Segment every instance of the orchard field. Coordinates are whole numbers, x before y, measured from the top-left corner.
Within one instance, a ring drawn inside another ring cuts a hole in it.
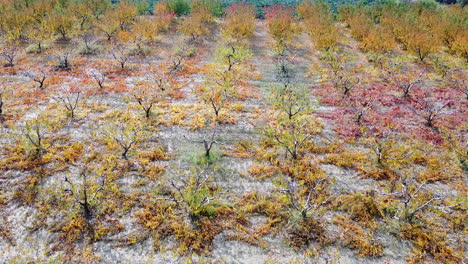
[[[0,255],[0,263],[454,263],[467,262],[467,118],[468,9],[459,4],[448,6],[425,0],[409,4],[389,0],[367,4],[341,4],[336,10],[324,1],[305,1],[295,6],[271,5],[260,10],[245,1],[222,7],[205,0],[171,0],[149,5],[144,1],[111,3],[106,0],[0,0]]]

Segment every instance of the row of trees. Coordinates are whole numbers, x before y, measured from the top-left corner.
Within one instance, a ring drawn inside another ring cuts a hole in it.
[[[467,38],[466,18],[468,14],[465,8],[460,6],[442,7],[435,5],[426,5],[422,2],[418,4],[408,5],[389,2],[382,6],[363,6],[345,5],[340,8],[340,17],[348,24],[351,29],[351,33],[354,38],[361,42],[361,46],[364,50],[380,54],[389,52],[397,48],[397,44],[401,44],[402,48],[412,53],[422,62],[426,60],[428,56],[434,53],[441,52],[444,45],[449,52],[459,56],[466,60],[468,55],[466,48]]]
[[[2,2],[0,28],[3,33],[2,42],[2,54],[8,66],[13,65],[15,57],[18,52],[18,43],[28,39],[34,46],[29,47],[29,51],[40,53],[47,47],[47,43],[57,38],[62,40],[79,39],[82,44],[81,52],[85,54],[96,52],[96,36],[101,35],[106,39],[132,46],[135,54],[145,54],[145,44],[155,42],[161,32],[167,31],[175,19],[174,7],[166,2],[159,2],[155,5],[153,15],[139,16],[139,5],[124,0],[114,7],[104,0],[70,2],[44,1],[30,2],[27,7],[20,3]],[[349,25],[352,36],[361,43],[361,48],[378,56],[396,49],[398,44],[416,55],[420,61],[424,61],[430,54],[442,51],[442,46],[446,46],[448,51],[466,59],[466,27],[464,23],[467,11],[459,6],[444,8],[435,6],[397,4],[390,2],[385,4],[372,6],[344,5],[340,7],[339,17]],[[302,24],[314,41],[316,48],[329,50],[337,44],[339,31],[336,25],[335,16],[328,4],[318,1],[304,1],[295,9],[277,5],[265,8],[265,17],[268,22],[270,31],[275,39],[278,52],[282,52],[293,35],[299,32],[300,26],[294,14],[303,20]],[[177,30],[193,40],[209,34],[214,17],[213,10],[202,1],[191,1],[191,15],[181,20]],[[238,37],[246,37],[253,32],[253,22],[255,18],[255,7],[245,3],[235,3],[226,8],[226,25],[222,30],[224,34]]]
[[[321,49],[328,50],[334,48],[338,42],[338,37],[339,33],[338,29],[335,25],[335,21],[334,16],[329,5],[324,2],[319,1],[313,2],[309,1],[305,1],[297,7],[297,11],[298,15],[303,21],[303,26],[304,28],[314,41],[316,49],[323,50]]]
[[[303,89],[291,79],[285,78],[283,64],[277,76],[280,83],[272,89],[269,100],[273,109],[266,132],[264,142],[256,147],[252,156],[256,161],[249,171],[253,177],[264,178],[273,177],[277,187],[277,196],[281,197],[279,204],[287,213],[281,215],[266,213],[270,220],[277,224],[268,227],[269,230],[284,227],[288,234],[289,243],[296,248],[306,248],[312,241],[323,245],[335,240],[324,231],[330,225],[338,225],[347,237],[341,243],[357,250],[360,256],[383,256],[383,246],[374,238],[378,230],[388,232],[398,237],[412,241],[415,246],[415,254],[410,257],[409,261],[418,261],[433,257],[439,261],[458,262],[461,257],[446,235],[435,235],[437,229],[427,217],[433,217],[433,213],[449,215],[458,219],[463,211],[463,204],[461,196],[449,196],[434,192],[428,186],[430,182],[444,179],[455,182],[461,179],[462,171],[460,164],[450,164],[451,170],[450,176],[443,173],[444,166],[428,166],[422,173],[417,170],[421,156],[430,153],[432,161],[439,160],[441,165],[451,150],[444,154],[432,152],[433,148],[425,143],[411,140],[404,132],[398,133],[381,130],[377,133],[374,129],[361,137],[357,146],[366,146],[366,151],[359,151],[332,141],[323,135],[321,122],[314,118],[314,105],[309,96],[307,90]],[[352,190],[344,190],[341,194],[331,191],[335,186],[335,179],[323,171],[320,164],[329,163],[350,169],[356,169],[365,177],[373,178],[377,181],[371,190],[359,192]],[[324,220],[324,215],[336,209],[347,216],[338,217],[331,222]],[[378,228],[378,223],[386,223],[389,228]],[[450,232],[458,232],[458,227],[450,228]],[[245,150],[245,146],[239,145],[239,151]],[[431,178],[435,176],[444,174],[443,178]],[[438,243],[433,248],[430,243]],[[445,221],[443,217],[436,221]]]
[[[334,243],[356,249],[359,256],[383,256],[383,244],[376,238],[383,232],[412,241],[415,249],[409,261],[417,262],[432,258],[439,262],[456,263],[462,261],[463,249],[456,248],[449,238],[463,232],[466,201],[463,180],[467,162],[464,136],[466,84],[462,69],[447,72],[447,87],[427,87],[425,80],[431,76],[426,70],[394,58],[382,64],[383,83],[374,83],[367,65],[358,67],[349,50],[337,45],[339,38],[328,7],[322,3],[305,3],[299,8],[302,20],[296,20],[293,9],[277,6],[267,9],[266,25],[272,39],[275,83],[266,91],[266,102],[260,111],[242,113],[263,132],[260,142],[241,141],[235,147],[227,146],[227,155],[255,160],[248,171],[253,178],[272,180],[273,186],[266,194],[250,193],[239,195],[216,184],[216,165],[214,146],[229,144],[219,139],[217,128],[229,122],[226,118],[235,104],[247,98],[244,92],[253,76],[250,61],[253,54],[248,41],[256,27],[254,8],[244,3],[229,6],[213,56],[213,62],[194,67],[203,45],[199,37],[210,34],[213,17],[205,6],[193,6],[192,14],[180,22],[178,30],[187,36],[175,50],[162,55],[164,60],[128,70],[132,54],[126,45],[116,45],[107,59],[102,57],[101,65],[88,59],[75,68],[67,53],[61,56],[58,68],[42,67],[21,73],[34,84],[6,81],[0,84],[0,120],[5,129],[0,138],[6,145],[0,151],[0,170],[9,178],[6,202],[0,196],[0,206],[32,206],[34,221],[23,224],[31,231],[50,230],[50,252],[64,251],[64,262],[95,261],[85,246],[101,240],[120,246],[132,245],[152,236],[156,250],[167,236],[174,237],[180,252],[208,253],[215,237],[222,233],[229,238],[261,246],[266,245],[262,238],[265,234],[284,234],[289,244],[297,250],[302,250],[315,242],[321,246]],[[203,151],[202,169],[170,169],[167,161],[174,157],[163,146],[172,142],[158,141],[159,131],[176,123],[188,129],[187,124],[164,120],[193,114],[203,108],[195,104],[182,105],[192,98],[196,99],[210,111],[213,130],[199,137],[187,135],[175,140],[199,144]],[[314,87],[306,87],[297,80],[293,58],[295,36],[300,33],[300,25],[318,25],[308,31],[315,46],[319,49],[321,66],[312,70],[325,82]],[[193,73],[202,78],[199,85],[193,85],[193,97],[172,103],[186,82],[193,82]],[[39,100],[41,114],[36,118],[26,115],[16,118],[11,110],[22,108],[23,115],[32,99]],[[111,37],[123,42],[140,26],[133,22],[118,24],[118,33]],[[121,219],[126,217],[138,225],[129,235],[121,236],[128,226]],[[333,106],[325,113],[317,111],[313,92],[323,104]],[[266,220],[257,225],[250,225],[249,216],[263,215]],[[113,102],[115,96],[125,95],[122,104]],[[342,237],[336,237],[329,230],[340,230]],[[117,67],[105,67],[113,59]],[[452,192],[437,189],[448,186]],[[337,170],[345,175],[335,177]],[[25,121],[12,124],[14,119]]]
[[[132,84],[123,84],[132,56],[131,48],[124,44],[141,25],[142,20],[123,23],[114,37],[118,41],[111,50],[108,58],[101,63],[85,60],[85,65],[71,53],[62,59],[61,67],[35,66],[19,73],[31,81],[27,85],[14,86],[12,81],[2,83],[0,104],[2,123],[9,131],[1,136],[9,148],[2,150],[0,167],[3,172],[22,170],[22,177],[15,190],[8,193],[10,202],[36,208],[32,220],[26,227],[32,232],[39,229],[50,231],[50,240],[46,241],[51,252],[64,252],[63,261],[93,261],[92,257],[78,249],[81,243],[89,244],[119,233],[125,228],[120,218],[136,210],[134,217],[144,230],[142,237],[134,234],[114,242],[121,245],[128,245],[152,235],[156,238],[177,234],[181,253],[191,252],[206,253],[216,235],[226,228],[241,232],[246,239],[256,240],[243,229],[248,221],[223,202],[224,193],[212,183],[212,168],[189,171],[174,171],[168,179],[160,179],[167,166],[164,162],[171,157],[156,141],[157,128],[166,116],[172,118],[170,114],[155,119],[156,112],[160,112],[162,103],[171,112],[167,102],[179,97],[178,91],[193,71],[198,73],[198,67],[191,68],[191,60],[197,60],[198,38],[208,33],[196,34],[200,26],[211,25],[213,17],[201,5],[198,11],[194,8],[191,15],[179,23],[178,31],[190,37],[166,54],[162,53],[163,61],[152,62],[132,73],[136,77]],[[203,66],[201,73],[207,78],[195,93],[198,99],[214,110],[213,119],[217,125],[221,123],[223,111],[229,107],[230,102],[241,96],[237,89],[245,84],[250,75],[247,61],[252,55],[246,40],[252,35],[255,22],[251,6],[236,3],[230,10],[230,19],[242,24],[222,25],[225,32],[215,53],[215,63]],[[129,111],[114,109],[104,116],[93,120],[87,115],[93,107],[91,101],[101,94],[113,91],[124,91]],[[11,121],[17,98],[24,99],[38,93],[43,100],[35,105],[41,104],[47,108],[37,119],[25,118],[26,124],[13,127]],[[141,178],[141,182],[158,186],[154,196],[143,191],[127,193],[119,182],[131,176]],[[207,161],[212,155],[211,148],[219,143],[214,132],[212,138],[186,138],[195,143],[202,143]],[[91,133],[78,142],[73,139],[82,123],[92,124]],[[37,56],[34,63],[41,64],[44,56]],[[163,225],[156,224],[162,215],[165,220]],[[54,181],[53,186],[44,185],[44,181]],[[117,66],[108,66],[113,59]],[[243,32],[244,24],[251,28]],[[137,45],[133,40],[126,43]],[[7,103],[3,109],[3,98]],[[251,12],[246,14],[239,9]],[[240,16],[250,20],[243,21]]]
[[[320,66],[311,68],[313,76],[319,75],[324,82],[313,89],[319,100],[334,107],[328,114],[314,113],[309,90],[301,88],[295,83],[287,52],[276,52],[278,87],[272,88],[270,100],[273,111],[266,130],[264,142],[257,147],[252,155],[257,161],[249,171],[251,176],[261,179],[272,177],[276,179],[278,195],[284,194],[282,201],[291,214],[280,216],[266,213],[278,226],[286,220],[291,245],[300,248],[306,247],[312,240],[325,245],[330,238],[323,231],[329,225],[339,225],[345,237],[343,244],[357,250],[360,256],[383,256],[383,246],[375,238],[377,231],[386,231],[400,238],[412,241],[415,248],[408,261],[414,263],[433,258],[440,262],[455,263],[460,261],[463,255],[450,240],[447,234],[438,234],[439,225],[430,220],[438,214],[437,223],[445,222],[448,216],[454,218],[446,232],[457,233],[460,229],[456,226],[467,202],[462,196],[463,190],[456,187],[466,172],[465,161],[466,155],[459,156],[459,147],[464,138],[463,129],[466,119],[463,115],[466,102],[461,90],[449,80],[466,71],[455,68],[447,73],[450,77],[441,82],[441,87],[428,87],[426,81],[429,75],[426,70],[389,56],[385,47],[371,50],[384,55],[380,68],[383,85],[369,75],[371,66],[358,66],[356,58],[348,54],[350,50],[336,45],[341,39],[337,37],[332,17],[328,16],[327,5],[320,3],[305,3],[298,7],[304,24],[315,25],[308,30],[316,47],[320,49]],[[333,164],[339,167],[357,171],[360,176],[375,180],[368,191],[345,190],[340,194],[329,191],[335,187],[333,178],[325,173],[320,165],[324,163]],[[292,17],[292,10],[281,9],[274,15],[267,13],[267,25],[276,47],[281,46],[280,51],[290,50],[279,31],[293,25],[285,17]],[[333,120],[334,129],[347,142],[346,146],[323,135],[322,125],[314,116]],[[458,191],[455,196],[432,190],[429,186],[434,182],[443,182]],[[324,221],[324,214],[331,210],[339,210],[345,215],[330,222]],[[373,39],[375,45],[392,45],[383,39]],[[420,161],[425,154],[432,164]],[[448,162],[447,157],[455,154],[458,158]],[[291,40],[294,36],[294,30],[284,30],[289,32]],[[245,151],[245,146],[239,145],[239,151]],[[451,131],[450,140],[444,131]],[[383,222],[388,228],[378,228]]]
[[[97,35],[102,34],[108,40],[116,38],[123,42],[131,42],[138,47],[143,42],[155,41],[158,33],[168,30],[175,16],[170,10],[167,4],[163,2],[155,6],[155,16],[139,16],[138,6],[126,1],[122,1],[113,8],[108,1],[91,1],[62,2],[56,1],[33,1],[27,7],[6,1],[2,2],[0,28],[3,33],[2,42],[5,56],[10,56],[9,64],[12,65],[12,57],[18,44],[26,39],[34,45],[29,51],[40,53],[46,48],[48,43],[57,38],[63,41],[68,41],[75,38],[80,40],[83,44],[81,52],[87,54],[93,52],[93,46]],[[132,32],[128,31],[132,26]]]

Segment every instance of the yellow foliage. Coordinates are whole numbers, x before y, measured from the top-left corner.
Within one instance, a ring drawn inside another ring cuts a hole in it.
[[[201,113],[196,113],[189,122],[188,124],[190,127],[190,128],[194,130],[206,127],[206,121],[205,116]]]
[[[73,142],[72,145],[65,149],[61,152],[59,158],[63,161],[67,163],[72,163],[74,162],[84,154],[84,146],[82,143],[78,142]]]
[[[278,54],[284,54],[285,51],[289,46],[295,35],[299,32],[300,28],[298,24],[295,20],[293,14],[288,9],[284,8],[277,11],[272,14],[267,14],[267,25],[268,31],[275,41],[274,48]]]
[[[189,36],[194,40],[198,39],[200,37],[208,35],[210,32],[209,28],[206,24],[204,20],[203,16],[194,14],[190,16],[181,21],[178,27],[178,31],[182,33],[187,36]]]
[[[11,245],[16,246],[14,237],[12,234],[11,230],[11,226],[9,222],[7,220],[6,216],[2,216],[4,217],[0,218],[0,238],[1,238],[5,241],[6,241]]]
[[[275,167],[258,163],[254,163],[249,169],[248,171],[251,176],[255,178],[260,180],[274,176],[277,170]]]
[[[376,218],[382,218],[384,215],[380,206],[376,201],[376,197],[372,195],[364,193],[354,193],[356,194],[345,195],[338,197],[336,201],[339,207],[348,211],[351,215],[351,219],[369,224],[375,226],[373,223]]]
[[[221,32],[225,37],[229,37],[238,40],[246,39],[252,36],[254,32],[255,26],[255,9],[252,5],[244,3],[238,3],[234,4],[227,8],[226,20]]]
[[[155,161],[165,161],[170,160],[170,156],[169,155],[165,153],[165,151],[163,147],[158,147],[156,148],[155,148],[150,151],[139,151],[138,154],[138,158],[141,159],[147,160],[152,162]]]
[[[227,146],[224,148],[228,151],[224,153],[224,155],[232,157],[241,158],[250,158],[254,156],[256,150],[251,142],[244,140],[239,141],[234,147]]]
[[[194,251],[198,253],[207,253],[211,248],[213,239],[219,234],[225,230],[231,230],[236,231],[237,235],[231,237],[231,238],[258,244],[258,239],[250,234],[243,226],[247,222],[242,216],[235,216],[233,210],[224,206],[213,207],[216,210],[214,215],[204,214],[200,215],[196,222],[192,221],[192,225],[186,220],[177,214],[177,209],[172,207],[173,203],[166,203],[159,201],[150,204],[146,204],[145,208],[135,214],[136,221],[150,231],[155,241],[154,245],[156,249],[160,249],[160,243],[165,237],[174,236],[178,243],[178,249],[181,253],[185,253],[189,251]]]
[[[202,2],[204,1],[198,0],[192,0],[190,4],[191,4],[191,15],[196,17],[201,21],[205,23],[212,23],[214,18],[213,15],[207,7],[205,3]]]
[[[161,30],[160,28],[161,26],[158,20],[151,17],[146,16],[144,17],[140,17],[136,23],[135,24],[132,33],[136,42],[154,41],[156,40],[158,35],[157,32]]]
[[[143,176],[147,177],[152,180],[155,181],[159,179],[160,177],[164,172],[166,168],[155,164],[152,164],[148,166],[141,172]]]
[[[368,36],[371,29],[371,25],[366,14],[363,12],[357,12],[357,13],[350,17],[347,21],[347,22],[351,29],[350,29],[352,37],[359,41],[361,41],[367,36]]]
[[[289,243],[295,250],[299,250],[303,249],[309,245],[313,241],[318,241],[320,245],[326,244],[329,240],[326,236],[326,231],[322,225],[317,221],[310,218],[305,218],[296,223],[295,223],[293,227],[288,230],[288,235]]]
[[[160,16],[158,15],[163,15],[167,13],[171,12],[170,9],[168,2],[162,1],[158,1],[154,6],[153,12],[154,14]]]
[[[333,17],[329,6],[323,2],[316,2],[304,1],[297,7],[297,11],[300,17],[304,19],[304,27],[310,35],[314,41],[316,49],[324,50],[328,50],[334,47],[338,43],[338,39],[339,35],[338,28],[335,26]]]
[[[359,168],[362,166],[361,163],[367,160],[367,156],[364,152],[360,151],[352,151],[346,150],[340,153],[332,154],[327,155],[323,160],[324,161],[322,162],[335,164],[337,166],[345,168]]]
[[[402,238],[410,240],[414,243],[416,247],[412,256],[408,259],[409,263],[421,263],[421,261],[424,261],[425,257],[432,256],[438,261],[442,263],[452,264],[461,263],[462,257],[457,253],[454,250],[448,243],[446,235],[440,230],[436,232],[431,232],[427,231],[420,227],[416,225],[408,225],[403,229],[401,234]]]
[[[78,216],[73,218],[62,227],[61,230],[62,240],[63,238],[65,243],[71,244],[76,241],[82,239],[87,230],[86,222],[84,218]]]
[[[234,111],[241,112],[242,112],[246,109],[244,109],[244,104],[240,103],[234,103],[230,105]]]
[[[388,30],[380,26],[376,26],[369,30],[367,35],[363,37],[362,41],[360,45],[364,51],[373,52],[381,54],[389,52],[396,48],[396,43],[392,34]]]
[[[135,5],[129,1],[120,1],[118,5],[112,11],[112,15],[111,19],[115,19],[119,25],[120,29],[122,30],[126,30],[127,28],[133,21],[138,14],[138,11]]]
[[[383,250],[382,246],[378,241],[374,239],[372,233],[366,233],[365,231],[355,224],[346,220],[342,217],[334,220],[334,222],[340,226],[343,231],[342,237],[344,245],[349,247],[358,251],[358,255],[362,257],[367,256],[383,256]]]

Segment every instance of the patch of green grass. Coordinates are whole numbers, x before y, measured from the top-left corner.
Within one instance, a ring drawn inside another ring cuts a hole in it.
[[[84,55],[93,55],[97,54],[101,47],[97,45],[91,45],[85,46],[87,45],[81,45],[79,49],[79,54]]]
[[[221,159],[221,155],[217,152],[211,151],[210,155],[208,156],[205,155],[205,152],[198,151],[196,152],[190,152],[186,153],[186,157],[185,160],[187,160],[196,165],[211,165],[220,160]]]

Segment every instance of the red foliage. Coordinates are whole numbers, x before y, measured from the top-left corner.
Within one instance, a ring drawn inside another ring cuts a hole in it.
[[[229,5],[225,10],[227,14],[237,14],[242,15],[243,12],[255,9],[256,8],[252,5],[246,2],[237,2]]]
[[[293,7],[287,7],[281,4],[278,4],[274,5],[263,8],[263,10],[265,13],[265,18],[268,20],[276,18],[285,17],[290,17],[294,14],[294,10],[295,11]]]
[[[328,84],[324,84],[318,88],[314,89],[314,93],[319,99],[321,103],[334,107],[331,113],[320,114],[319,116],[333,121],[337,134],[343,137],[350,137],[354,138],[362,136],[363,128],[370,133],[379,133],[387,128],[395,132],[402,133],[436,144],[443,143],[439,130],[443,128],[453,129],[467,122],[467,101],[460,98],[458,90],[438,87],[417,87],[412,90],[411,96],[403,98],[395,87],[378,84],[358,87],[351,92],[348,97],[343,98],[341,93]]]

